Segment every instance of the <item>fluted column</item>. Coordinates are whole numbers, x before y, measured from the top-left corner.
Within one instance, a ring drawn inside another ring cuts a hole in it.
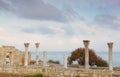
[[[25,59],[24,66],[28,66],[28,53],[29,43],[24,43],[25,49]]]
[[[64,68],[67,68],[67,57],[68,56],[64,55]]]
[[[35,43],[36,49],[36,63],[38,66],[39,62],[39,56],[38,52],[39,44],[41,43]]]
[[[89,42],[91,41],[88,40],[83,40],[85,48],[85,69],[88,70],[89,68],[89,48],[88,45],[89,47]]]
[[[112,54],[113,42],[108,42],[110,43],[106,43],[108,44],[109,54],[109,70],[113,71],[111,70],[113,70],[112,61]]]
[[[43,65],[44,67],[47,66],[47,60],[46,59],[47,55],[45,50],[43,53]]]

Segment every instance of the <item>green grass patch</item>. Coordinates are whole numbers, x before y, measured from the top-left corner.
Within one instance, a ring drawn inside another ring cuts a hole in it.
[[[80,77],[80,75],[75,76],[78,77]]]
[[[33,74],[31,75],[26,75],[23,77],[43,77],[43,74]]]

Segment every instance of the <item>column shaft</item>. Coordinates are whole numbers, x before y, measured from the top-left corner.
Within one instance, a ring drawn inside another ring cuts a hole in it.
[[[110,69],[112,72],[113,68],[112,62],[113,64],[112,59],[112,53],[113,43],[111,41],[109,44],[108,42],[109,54],[109,71]]]
[[[36,63],[38,66],[39,62],[39,57],[38,52],[38,48],[36,48]]]
[[[26,46],[25,51],[25,64],[23,65],[28,66],[28,48]]]
[[[46,54],[46,51],[44,51],[43,54],[44,59],[43,64],[44,67],[47,66]]]
[[[89,50],[88,45],[89,47],[89,40],[83,40],[85,48],[85,69],[88,70],[89,68]]]
[[[68,56],[64,55],[64,68],[67,68],[67,57]]]
[[[38,66],[39,62],[39,55],[38,51],[39,45],[41,43],[35,43],[36,49],[36,63]]]
[[[85,48],[85,69],[89,69],[89,52],[88,48]]]
[[[25,59],[24,66],[28,66],[28,53],[29,43],[24,43],[25,47]]]

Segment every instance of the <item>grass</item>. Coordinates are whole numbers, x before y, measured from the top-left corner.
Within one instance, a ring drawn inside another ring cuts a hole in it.
[[[43,74],[33,74],[31,75],[26,75],[23,77],[43,77]]]
[[[75,76],[78,77],[80,77],[80,75]]]

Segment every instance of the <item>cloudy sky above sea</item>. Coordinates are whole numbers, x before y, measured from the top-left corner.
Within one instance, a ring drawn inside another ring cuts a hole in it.
[[[114,51],[120,51],[120,0],[0,0],[0,45],[12,45],[21,50],[24,50],[24,42],[30,42],[30,50],[33,51],[35,50],[35,46],[34,43],[36,42],[40,42],[40,49],[38,50],[45,51],[43,50],[50,51],[71,51],[79,47],[83,47],[83,40],[88,39],[86,40],[90,40],[90,48],[94,49],[96,51],[108,51],[107,42],[114,42]]]

